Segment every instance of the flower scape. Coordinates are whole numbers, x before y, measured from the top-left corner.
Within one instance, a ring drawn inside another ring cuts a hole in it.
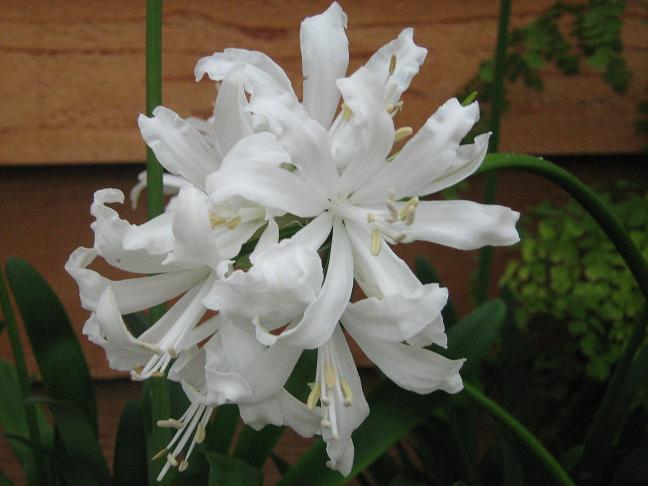
[[[236,403],[243,422],[258,430],[268,424],[289,426],[303,436],[321,435],[327,446],[328,466],[348,476],[355,458],[352,434],[370,412],[346,336],[350,336],[383,373],[403,389],[423,394],[439,390],[454,394],[462,389],[460,371],[464,360],[451,360],[427,348],[448,345],[441,313],[449,292],[437,284],[423,284],[389,246],[421,240],[469,251],[487,245],[511,245],[519,240],[515,225],[520,214],[506,207],[456,200],[422,200],[468,177],[482,164],[490,134],[478,135],[471,144],[460,144],[480,116],[476,101],[466,106],[451,98],[414,134],[410,127],[395,128],[394,121],[403,106],[401,97],[426,57],[427,50],[416,45],[410,28],[378,50],[364,65],[348,76],[347,16],[336,2],[323,13],[303,20],[300,31],[304,96],[300,103],[285,72],[264,53],[230,48],[199,60],[194,71],[197,81],[206,76],[219,85],[213,116],[206,120],[184,119],[166,107],[157,107],[150,118],[140,114],[139,125],[143,138],[166,170],[163,189],[171,196],[164,213],[139,226],[125,221],[109,204],[124,202],[124,193],[113,188],[96,191],[92,205],[94,246],[74,250],[65,267],[78,284],[83,307],[92,313],[82,332],[105,350],[111,368],[129,371],[134,381],[162,375],[180,383],[191,404],[182,416],[157,423],[178,430],[160,456],[167,457],[160,478],[172,467],[185,470],[194,447],[205,439],[205,428],[216,406]],[[283,389],[304,349],[318,350],[306,404]],[[135,338],[122,316],[169,301],[173,302],[157,322]],[[114,267],[140,276],[112,281],[89,267],[98,256]],[[130,194],[134,204],[145,185],[143,177]],[[364,298],[351,303],[354,281]],[[408,138],[400,151],[394,151],[395,143]]]

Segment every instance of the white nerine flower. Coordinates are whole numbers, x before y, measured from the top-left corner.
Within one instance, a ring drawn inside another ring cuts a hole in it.
[[[346,474],[350,471],[353,454],[350,433],[357,424],[347,418],[339,404],[352,405],[349,371],[341,374],[337,357],[344,354],[339,339],[332,339],[339,321],[388,376],[405,388],[424,394],[440,388],[452,393],[461,390],[460,361],[452,361],[421,347],[433,343],[446,344],[439,310],[425,319],[402,319],[392,306],[407,299],[418,304],[430,296],[407,267],[389,248],[388,244],[424,240],[462,249],[474,249],[486,245],[508,245],[519,241],[515,225],[519,214],[505,207],[462,201],[424,201],[420,198],[446,188],[473,173],[485,157],[489,134],[478,136],[473,144],[459,145],[480,115],[476,102],[464,107],[455,98],[445,103],[396,155],[390,156],[395,141],[410,133],[411,129],[394,130],[392,117],[403,107],[400,98],[425,57],[425,50],[413,44],[411,28],[404,30],[399,37],[379,50],[367,64],[345,79],[348,56],[344,13],[336,2],[325,12],[302,22],[301,41],[304,77],[304,101],[300,104],[281,68],[261,53],[232,48],[199,61],[195,76],[220,80],[235,65],[244,72],[255,130],[267,130],[276,136],[291,164],[269,165],[256,162],[255,147],[245,139],[239,143],[249,145],[244,157],[225,159],[219,171],[207,177],[206,191],[214,205],[236,196],[302,218],[317,218],[321,241],[333,231],[327,274],[320,292],[297,318],[281,332],[270,333],[278,324],[254,319],[260,343],[271,346],[277,344],[319,349],[320,363],[310,403],[322,402],[322,433],[328,443],[331,466]],[[354,276],[368,297],[365,302],[348,305]],[[384,326],[373,326],[376,316],[387,316]],[[341,112],[333,119],[341,95],[343,100]]]

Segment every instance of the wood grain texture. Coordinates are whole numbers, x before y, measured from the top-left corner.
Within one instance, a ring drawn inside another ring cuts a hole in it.
[[[0,22],[0,164],[10,165],[115,162],[142,161],[144,152],[135,119],[144,108],[144,3],[124,0],[2,0]],[[546,154],[634,152],[642,145],[632,132],[637,100],[645,97],[648,81],[648,26],[643,22],[646,16],[638,1],[629,3],[623,35],[628,62],[635,75],[628,95],[615,95],[598,74],[585,67],[580,75],[567,79],[552,68],[545,69],[546,89],[539,94],[517,85],[511,89],[512,110],[504,116],[502,149]],[[479,63],[492,55],[495,38],[498,2],[491,0],[435,0],[364,0],[341,2],[348,14],[352,70],[362,64],[379,47],[396,36],[404,26],[414,26],[416,41],[430,50],[427,61],[406,97],[406,108],[398,123],[419,127],[438,105],[451,96],[473,76]],[[195,84],[192,70],[198,58],[229,46],[263,50],[283,66],[300,92],[299,22],[306,16],[322,11],[329,2],[239,0],[234,2],[174,0],[165,2],[163,71],[164,102],[182,115],[209,116],[215,89],[210,80]],[[521,0],[514,2],[512,26],[524,25],[553,2],[549,0]]]

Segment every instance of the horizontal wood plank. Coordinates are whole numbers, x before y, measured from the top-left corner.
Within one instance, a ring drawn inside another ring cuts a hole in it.
[[[144,150],[136,123],[137,114],[144,110],[144,3],[125,0],[3,0],[0,19],[0,165],[132,162],[143,159]],[[633,132],[637,100],[644,98],[648,79],[648,27],[645,23],[646,14],[637,1],[629,3],[623,34],[627,58],[634,77],[627,95],[617,95],[587,66],[580,75],[567,78],[552,68],[545,69],[546,89],[539,94],[517,85],[511,88],[512,109],[504,116],[502,149],[546,154],[635,152],[642,144]],[[478,0],[438,0],[433,3],[417,0],[342,1],[348,15],[352,69],[358,67],[379,47],[396,36],[404,26],[414,26],[416,42],[429,49],[428,59],[405,98],[406,106],[397,123],[419,127],[440,103],[452,96],[472,77],[481,61],[491,56],[495,40],[498,2]],[[209,116],[215,93],[212,81],[194,82],[193,69],[197,58],[234,45],[264,51],[284,67],[300,92],[299,22],[306,16],[322,11],[329,2],[239,0],[230,2],[174,0],[164,3],[164,103],[183,115]],[[525,25],[553,2],[549,0],[522,0],[514,2],[512,25]]]

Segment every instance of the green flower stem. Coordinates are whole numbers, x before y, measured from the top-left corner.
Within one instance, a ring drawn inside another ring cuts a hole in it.
[[[504,84],[506,65],[506,55],[508,40],[508,34],[512,0],[501,0],[499,19],[497,43],[495,53],[493,89],[491,107],[490,129],[492,134],[489,143],[489,152],[497,152],[499,148],[501,117],[503,112],[505,95]],[[475,284],[474,297],[476,305],[483,303],[487,299],[489,286],[493,251],[493,247],[487,246],[480,250]],[[495,201],[497,183],[496,174],[488,174],[485,183],[484,203],[491,204]]]
[[[154,109],[161,104],[162,86],[161,50],[162,38],[162,0],[147,0],[146,27],[146,103],[147,115],[151,116]],[[170,414],[170,392],[168,384],[165,379],[153,378],[146,384],[144,393],[150,393],[151,413],[152,441],[150,453],[154,454],[166,447],[171,437],[169,429],[156,427],[157,421],[169,418]],[[147,147],[147,202],[148,218],[151,219],[164,212],[162,168],[151,149]],[[164,306],[157,306],[150,310],[151,323],[157,321],[164,313]],[[150,470],[150,476],[154,482],[163,461],[158,461]],[[168,472],[161,484],[171,484],[173,480],[173,471]]]
[[[463,394],[472,401],[485,410],[496,420],[510,430],[529,450],[545,467],[548,473],[556,480],[557,484],[568,486],[575,486],[575,484],[559,463],[553,456],[524,425],[523,425],[498,404],[490,399],[474,386],[464,381],[464,389]]]
[[[4,276],[0,269],[0,305],[5,322],[8,335],[16,368],[17,375],[20,383],[22,397],[29,434],[29,438],[34,442],[40,444],[41,440],[35,408],[35,404],[28,404],[24,401],[32,395],[32,391],[28,373],[22,344],[18,330],[15,317],[5,282]],[[49,484],[48,476],[48,472],[39,452],[33,449],[34,461],[40,478],[43,484]]]

